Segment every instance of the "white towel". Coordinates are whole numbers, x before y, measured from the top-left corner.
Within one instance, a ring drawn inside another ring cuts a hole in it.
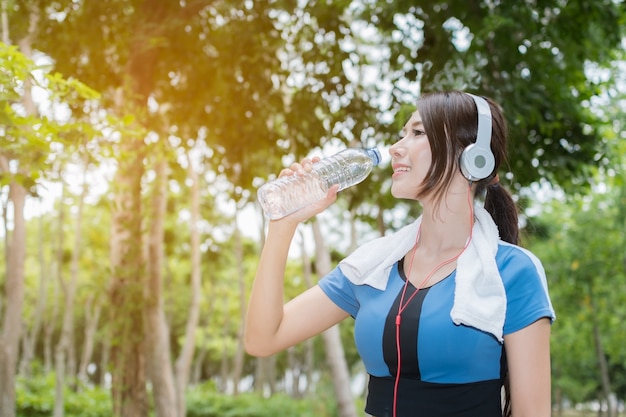
[[[457,260],[456,283],[453,308],[450,314],[454,324],[470,326],[494,335],[501,343],[503,339],[503,329],[506,310],[506,293],[495,260],[499,239],[498,230],[490,215],[482,206],[476,205],[474,211],[475,221],[469,245]],[[355,285],[368,285],[380,290],[385,290],[392,266],[403,257],[414,245],[422,218],[420,216],[417,220],[392,234],[375,239],[361,246],[340,262],[339,266],[344,275]]]

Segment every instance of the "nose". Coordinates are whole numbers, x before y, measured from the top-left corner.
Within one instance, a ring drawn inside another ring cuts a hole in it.
[[[402,139],[393,144],[389,149],[389,153],[392,158],[397,158],[401,156],[402,154]]]

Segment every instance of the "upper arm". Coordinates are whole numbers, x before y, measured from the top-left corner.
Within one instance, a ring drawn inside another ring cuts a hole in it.
[[[347,312],[338,307],[322,290],[317,284],[288,302],[283,306],[283,316],[272,343],[270,354],[277,352],[306,340],[320,333],[338,323],[349,316]]]
[[[506,350],[510,384],[512,413],[515,417],[549,417],[551,413],[551,383],[550,360],[550,336],[551,324],[549,318],[541,318],[525,328],[505,336],[504,343]]]

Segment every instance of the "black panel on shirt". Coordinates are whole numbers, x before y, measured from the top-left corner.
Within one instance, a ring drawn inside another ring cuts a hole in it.
[[[421,379],[417,354],[417,344],[419,329],[420,316],[424,300],[428,292],[429,288],[425,288],[418,292],[401,314],[400,335],[401,373],[401,377]],[[394,302],[386,318],[383,334],[383,356],[391,375],[395,376],[397,371],[398,358],[396,323],[396,319],[399,309],[400,300],[402,296],[402,289]],[[409,282],[404,299],[404,303],[414,294],[417,289]],[[399,261],[398,270],[401,277],[406,281],[402,260]]]

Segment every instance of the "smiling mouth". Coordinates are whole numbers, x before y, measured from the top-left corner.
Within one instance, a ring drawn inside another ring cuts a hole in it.
[[[410,170],[410,168],[406,167],[396,167],[393,172],[396,173],[409,172]]]

